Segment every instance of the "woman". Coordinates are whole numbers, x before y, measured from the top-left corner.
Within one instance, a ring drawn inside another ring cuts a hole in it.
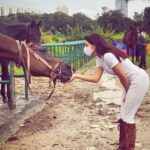
[[[78,78],[84,80],[97,83],[100,80],[104,70],[109,73],[117,76],[122,84],[124,88],[124,94],[121,105],[121,117],[118,122],[120,127],[119,147],[118,150],[134,150],[135,146],[136,133],[135,116],[136,113],[149,87],[149,77],[144,70],[136,66],[128,59],[126,55],[117,48],[115,46],[111,45],[102,38],[99,34],[93,33],[90,35],[85,37],[85,43],[84,52],[87,56],[91,56],[92,54],[96,56],[96,69],[95,74],[91,75],[83,75],[73,74],[71,79],[69,80],[72,81]]]

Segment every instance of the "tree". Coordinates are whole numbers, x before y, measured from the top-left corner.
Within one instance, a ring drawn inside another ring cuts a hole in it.
[[[62,33],[65,33],[67,28],[67,25],[72,23],[72,18],[64,13],[60,12],[57,12],[53,14],[52,20],[51,20],[53,25],[56,29],[58,31]]]
[[[103,8],[102,6],[102,13],[106,13],[108,10],[108,8],[104,6]]]
[[[88,17],[82,13],[78,13],[74,14],[72,18],[73,20],[73,27],[80,26],[84,31],[91,30],[91,28],[92,20]]]
[[[44,14],[42,17],[43,24],[44,30],[44,31],[53,30],[51,29],[56,29],[56,31],[58,31],[62,33],[66,33],[67,25],[69,25],[67,24],[72,25],[72,18],[66,14],[61,12],[55,12],[57,13],[49,14]]]
[[[13,14],[11,14],[7,16],[0,16],[0,22],[7,23],[13,22],[16,21],[16,16]]]
[[[97,21],[100,26],[104,28],[104,30],[114,30],[116,32],[122,32],[126,30],[127,30],[128,26],[134,22],[131,19],[127,18],[118,10],[113,10],[103,13],[103,15],[99,17]]]
[[[150,34],[150,7],[147,7],[146,9],[145,7],[143,19],[143,25],[144,23],[143,27],[144,25],[144,30],[148,33]]]
[[[50,31],[50,29],[52,26],[51,22],[50,21],[51,15],[47,14],[43,14],[41,18],[42,22],[43,31],[46,32],[46,31]]]

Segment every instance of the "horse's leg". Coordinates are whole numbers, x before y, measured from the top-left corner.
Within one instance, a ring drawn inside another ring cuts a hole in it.
[[[1,84],[1,91],[2,99],[3,103],[7,103],[7,98],[5,94],[5,84]],[[2,78],[2,80],[3,80],[3,79]]]
[[[141,56],[140,67],[144,69],[146,68],[146,48],[142,46],[141,47]]]
[[[5,64],[5,68],[6,66],[5,71],[6,79],[9,80],[10,80],[9,72],[8,69],[9,61],[6,61]],[[11,102],[11,97],[10,84],[7,84],[7,92],[8,104]]]
[[[9,61],[3,61],[2,64],[2,79],[5,80],[10,80],[8,68]],[[2,87],[2,91],[3,99],[4,103],[7,99],[9,103],[10,99],[10,91],[9,86],[11,85],[7,84],[7,97],[6,98],[5,86],[6,84],[3,84]]]
[[[136,45],[136,61],[139,62],[139,47],[140,46]]]
[[[130,55],[130,48],[127,44],[126,46],[127,54],[128,58]]]
[[[131,49],[132,57],[132,61],[134,64],[134,52],[135,48],[134,45]]]
[[[4,103],[7,103],[7,99],[5,89],[5,84],[2,84],[1,87],[1,91],[2,99]],[[5,67],[5,61],[1,61],[2,75],[2,80],[6,80],[5,73],[6,68]]]
[[[127,54],[129,57],[129,49],[130,49],[128,45],[127,47]]]

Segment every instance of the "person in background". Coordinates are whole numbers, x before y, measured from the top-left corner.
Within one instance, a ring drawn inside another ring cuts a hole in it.
[[[100,35],[96,33],[93,33],[85,37],[85,42],[84,53],[88,56],[94,55],[96,58],[96,69],[94,74],[92,75],[87,75],[73,74],[70,80],[70,82],[74,80],[75,79],[79,79],[87,81],[96,83],[100,80],[102,76],[104,71],[105,71],[109,73],[118,77],[123,86],[124,92],[123,97],[121,103],[121,109],[120,118],[118,121],[120,127],[120,131],[119,144],[118,150],[135,150],[136,131],[135,116],[138,109],[149,87],[149,77],[145,71],[132,63],[122,51],[121,51],[116,47],[110,44]]]
[[[120,49],[123,53],[127,54],[127,48],[125,44],[123,43],[122,39],[120,39],[116,40],[113,44],[115,46]]]
[[[139,67],[144,68],[142,69],[146,69],[146,42],[147,44],[145,37],[145,33],[143,32],[139,32],[138,35],[138,42],[137,43],[138,49],[140,53],[140,58]]]

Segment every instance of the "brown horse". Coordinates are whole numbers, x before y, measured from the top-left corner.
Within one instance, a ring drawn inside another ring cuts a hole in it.
[[[49,59],[49,61],[46,61],[45,56],[43,56],[43,53],[38,50],[38,45],[36,45],[32,44],[32,49],[30,48],[25,43],[22,47],[22,58],[20,62],[19,59],[19,46],[18,46],[16,41],[13,39],[5,35],[0,33],[0,59],[10,60],[15,62],[16,64],[21,63],[19,64],[25,68],[27,68],[28,64],[28,59],[27,50],[25,49],[29,49],[29,54],[30,60],[29,58],[30,64],[30,69],[31,75],[36,76],[42,76],[50,78],[53,78],[53,80],[60,80],[61,82],[65,82],[69,80],[72,75],[71,67],[67,64],[64,63],[61,59],[48,55]],[[34,51],[33,49],[34,47]],[[50,61],[51,59],[51,63]]]
[[[135,47],[136,47],[138,34],[137,35],[138,31],[137,33],[138,29],[138,26],[134,25],[132,26],[131,26],[127,32],[126,32],[124,36],[123,43],[126,44],[127,48],[127,53],[129,57],[131,51],[132,61],[134,64]]]
[[[25,40],[27,43],[31,42],[36,43],[40,43],[40,35],[41,37],[40,29],[41,21],[34,21],[34,20],[32,21],[27,23],[21,22],[17,22],[9,24],[1,23],[0,24],[0,33],[2,33],[16,40],[23,41]],[[10,80],[9,73],[8,69],[9,61],[0,59],[1,66],[2,72],[2,80]],[[1,86],[1,93],[3,102],[5,103],[11,98],[10,93],[10,85],[8,84],[3,84]],[[7,96],[5,90],[6,86],[7,85]]]

